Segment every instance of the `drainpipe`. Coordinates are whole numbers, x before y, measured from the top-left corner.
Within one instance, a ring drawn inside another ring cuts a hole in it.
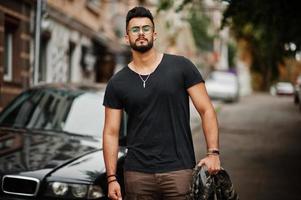
[[[41,25],[42,7],[43,1],[45,0],[37,0],[36,18],[35,21],[35,34],[34,51],[34,61],[33,78],[33,85],[36,85],[38,82],[39,70],[40,46]]]

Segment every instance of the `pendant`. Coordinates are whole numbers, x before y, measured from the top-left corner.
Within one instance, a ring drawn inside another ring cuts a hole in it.
[[[143,86],[145,89],[145,82],[143,82]]]

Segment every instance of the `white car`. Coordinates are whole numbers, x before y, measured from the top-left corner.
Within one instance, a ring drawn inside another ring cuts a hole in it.
[[[276,94],[279,95],[293,95],[294,93],[294,88],[292,84],[293,83],[287,82],[278,82],[278,84],[277,82],[275,86]]]
[[[239,97],[239,89],[238,78],[234,73],[223,71],[213,71],[209,76],[205,83],[208,94],[211,99],[224,100],[222,101],[233,102],[238,101]]]

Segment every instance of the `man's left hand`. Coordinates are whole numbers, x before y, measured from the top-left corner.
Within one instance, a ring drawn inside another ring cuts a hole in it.
[[[198,166],[206,165],[205,166],[207,167],[209,173],[212,174],[216,174],[219,170],[220,172],[221,167],[220,163],[220,159],[218,155],[207,155],[206,157],[201,160],[198,164]]]

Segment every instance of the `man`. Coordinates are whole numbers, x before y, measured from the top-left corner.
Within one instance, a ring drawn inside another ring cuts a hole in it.
[[[112,77],[107,86],[103,104],[105,108],[105,123],[103,135],[104,158],[107,172],[108,184],[108,196],[112,199],[121,199],[120,185],[116,176],[116,169],[119,131],[123,110],[127,113],[128,118],[127,127],[127,143],[128,151],[124,166],[124,174],[126,199],[175,200],[186,199],[192,179],[192,170],[195,165],[195,158],[189,120],[189,95],[192,100],[202,119],[202,124],[209,154],[197,164],[206,165],[210,173],[216,173],[220,168],[217,119],[212,105],[207,94],[202,77],[194,65],[185,57],[159,53],[152,47],[157,35],[152,14],[145,7],[135,7],[128,12],[126,20],[126,41],[131,47],[133,60],[124,68]]]

